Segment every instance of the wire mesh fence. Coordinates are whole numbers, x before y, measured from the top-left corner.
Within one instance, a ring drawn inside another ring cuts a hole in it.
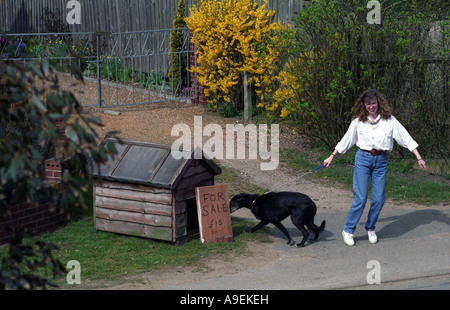
[[[187,69],[192,57],[195,57],[195,48],[190,43],[189,28],[118,33],[95,32],[73,33],[11,34],[0,38],[0,61],[9,61],[25,65],[30,61],[46,58],[57,70],[56,76],[60,79],[60,89],[73,93],[82,106],[96,106],[101,108],[142,104],[167,101],[174,101],[194,99],[197,95],[196,79]],[[73,76],[70,69],[75,66],[80,69],[84,78],[81,82]],[[40,89],[44,89],[46,85],[35,85]]]

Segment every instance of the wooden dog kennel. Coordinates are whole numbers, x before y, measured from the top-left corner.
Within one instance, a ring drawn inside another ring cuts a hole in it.
[[[184,243],[193,238],[198,237],[199,229],[195,193],[195,187],[214,185],[214,177],[221,173],[221,169],[211,160],[202,155],[202,159],[193,159],[193,152],[188,159],[174,159],[171,155],[171,145],[165,145],[132,141],[122,141],[122,145],[114,141],[119,156],[98,168],[91,166],[91,171],[94,177],[94,225],[97,230],[137,236],[173,242],[179,244]]]

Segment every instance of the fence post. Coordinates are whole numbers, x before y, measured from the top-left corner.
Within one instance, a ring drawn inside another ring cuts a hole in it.
[[[96,31],[95,34],[96,34],[97,42],[97,71],[98,91],[98,104],[100,108],[102,113],[103,113],[102,96],[101,75],[101,57],[100,42],[100,38],[101,36],[106,37],[110,37],[111,33],[110,32]]]
[[[249,72],[244,72],[244,116],[245,120],[249,120],[252,119],[252,96],[250,88],[250,86],[248,83],[249,78],[248,73]]]

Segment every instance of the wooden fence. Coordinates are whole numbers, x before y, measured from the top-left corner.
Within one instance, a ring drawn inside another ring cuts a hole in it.
[[[173,19],[178,5],[178,0],[79,0],[81,7],[81,25],[67,25],[66,16],[72,10],[67,8],[68,0],[0,0],[0,30],[12,33],[40,33],[45,32],[41,16],[44,8],[48,8],[51,12],[61,11],[61,20],[68,26],[67,32],[86,32],[97,31],[120,32],[166,29],[172,28]],[[295,14],[303,9],[305,1],[301,0],[268,0],[268,8],[276,11],[275,20],[289,22]],[[185,0],[186,6],[186,14],[189,15],[189,8],[195,4],[199,4],[201,0]],[[256,0],[263,4],[264,0]]]

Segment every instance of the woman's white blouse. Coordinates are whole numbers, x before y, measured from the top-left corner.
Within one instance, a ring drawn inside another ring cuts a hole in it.
[[[417,142],[413,140],[408,132],[394,116],[392,116],[388,119],[380,119],[380,114],[375,122],[377,124],[372,124],[368,121],[362,123],[358,118],[352,121],[346,133],[342,139],[337,145],[335,149],[340,153],[344,153],[355,144],[361,149],[370,151],[372,149],[384,151],[391,151],[393,147],[393,140],[403,147],[407,148],[411,151],[418,147]]]

